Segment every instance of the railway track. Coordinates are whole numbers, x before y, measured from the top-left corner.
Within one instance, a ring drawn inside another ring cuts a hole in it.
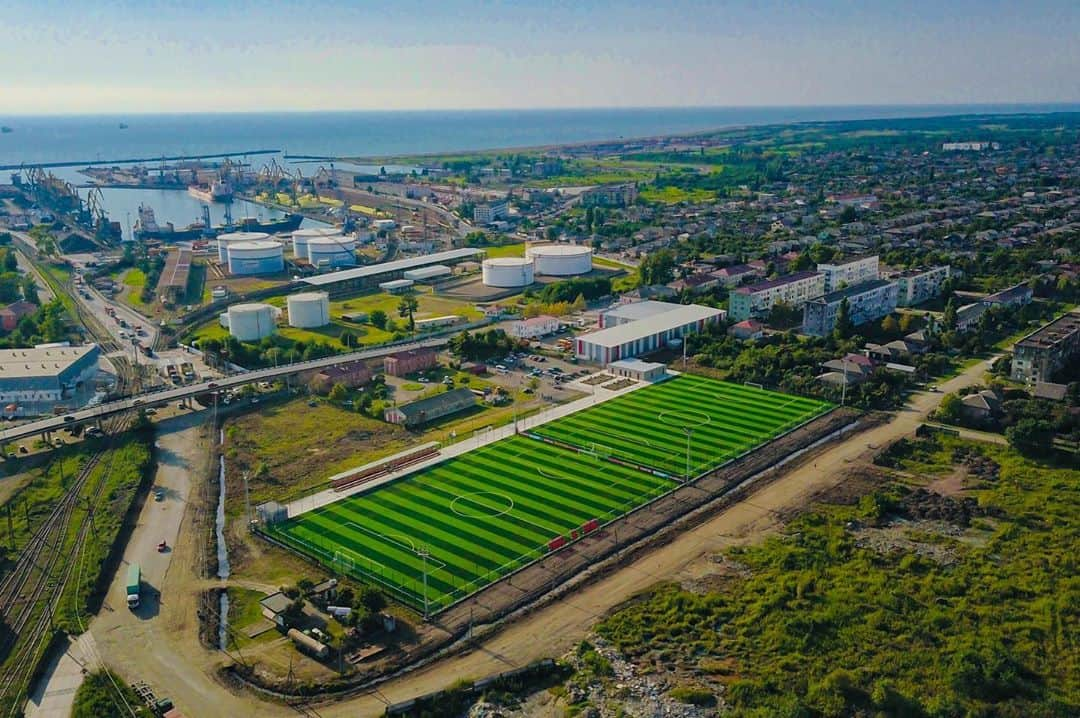
[[[23,547],[14,568],[0,583],[0,616],[3,622],[0,628],[0,654],[3,658],[3,667],[0,671],[0,706],[7,715],[18,715],[41,649],[52,633],[55,613],[64,595],[92,524],[90,511],[98,504],[106,483],[106,474],[101,474],[95,486],[87,486],[108,448],[104,448],[90,456],[56,506]],[[87,505],[91,508],[78,522],[72,545],[66,545],[83,496],[88,488]],[[108,423],[109,435],[115,435],[125,430],[129,422],[128,417],[118,417]]]

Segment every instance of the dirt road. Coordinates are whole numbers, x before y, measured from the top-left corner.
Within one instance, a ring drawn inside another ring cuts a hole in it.
[[[164,489],[164,501],[156,502],[151,491],[126,550],[124,558],[99,617],[90,626],[100,656],[127,681],[145,680],[159,696],[168,696],[188,716],[232,716],[255,715],[251,697],[234,697],[207,673],[221,655],[204,649],[198,642],[197,596],[202,582],[195,579],[196,549],[190,527],[193,515],[186,511],[195,480],[206,475],[208,428],[208,412],[194,412],[159,423],[157,444],[159,460],[154,487]],[[125,573],[129,562],[138,562],[143,572],[142,603],[134,612],[126,607]],[[296,715],[274,705],[258,706],[257,715]],[[157,543],[164,539],[172,549],[164,553],[157,552]]]

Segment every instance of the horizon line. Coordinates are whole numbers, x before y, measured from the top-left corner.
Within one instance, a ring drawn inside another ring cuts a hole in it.
[[[900,102],[896,103],[784,104],[704,105],[619,105],[528,107],[467,107],[369,109],[349,108],[297,109],[191,110],[161,111],[147,110],[100,112],[61,111],[55,112],[24,112],[0,110],[0,117],[150,117],[204,115],[246,115],[267,114],[290,115],[339,114],[415,114],[454,113],[493,113],[516,112],[529,113],[552,112],[635,111],[774,109],[865,109],[908,108],[942,109],[957,108],[1010,108],[1074,107],[1078,109],[1065,111],[1080,111],[1080,99],[1055,101],[994,101],[939,103]]]

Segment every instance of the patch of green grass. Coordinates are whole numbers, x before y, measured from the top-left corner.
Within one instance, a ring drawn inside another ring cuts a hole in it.
[[[507,244],[496,246],[483,247],[485,253],[488,258],[506,257],[523,257],[525,252],[525,243],[516,243],[512,244]]]
[[[267,596],[263,592],[240,587],[228,587],[227,591],[229,599],[229,626],[231,630],[242,633],[244,629],[264,619],[259,601]]]
[[[71,714],[72,718],[145,718],[149,718],[153,715],[122,677],[100,670],[88,674],[76,692]]]
[[[131,268],[123,276],[122,282],[128,289],[126,296],[126,301],[135,306],[140,307],[144,307],[146,303],[142,299],[141,293],[146,284],[147,277],[143,271],[137,268]]]
[[[402,384],[401,388],[406,391],[420,391],[424,389],[425,385],[420,383],[412,382],[407,382]]]
[[[641,190],[640,195],[645,201],[667,204],[676,204],[686,202],[705,202],[715,198],[715,192],[699,189],[686,190],[678,187],[668,186],[662,188],[648,187]]]

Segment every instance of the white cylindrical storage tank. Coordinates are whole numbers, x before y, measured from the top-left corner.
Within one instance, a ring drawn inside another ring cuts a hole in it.
[[[230,274],[239,276],[248,275],[276,273],[282,272],[284,268],[283,248],[280,242],[265,240],[260,241],[239,242],[228,244],[228,265]]]
[[[321,327],[329,324],[329,295],[325,292],[307,292],[288,295],[287,300],[288,322],[290,326],[301,328],[312,328]]]
[[[230,334],[242,341],[257,341],[272,334],[275,326],[274,315],[274,308],[268,304],[256,303],[231,305],[227,310]]]
[[[236,243],[268,240],[271,235],[261,232],[233,232],[219,235],[217,238],[218,254],[219,261],[223,264],[227,265],[229,260],[228,255],[228,247]]]
[[[356,264],[356,258],[355,254],[356,244],[355,239],[345,236],[335,237],[312,237],[308,239],[307,248],[308,252],[307,257],[311,264],[317,267],[322,266],[331,267],[352,266]]]
[[[525,256],[534,260],[536,275],[569,276],[584,274],[590,272],[592,268],[592,249],[586,246],[563,244],[546,244],[527,247]]]
[[[526,287],[534,282],[534,263],[530,259],[515,257],[485,259],[482,264],[482,283],[486,286],[507,288]]]
[[[338,237],[342,235],[342,229],[334,227],[326,227],[324,228],[305,228],[296,230],[292,233],[293,251],[296,258],[308,259],[308,243],[311,238],[320,237]]]

